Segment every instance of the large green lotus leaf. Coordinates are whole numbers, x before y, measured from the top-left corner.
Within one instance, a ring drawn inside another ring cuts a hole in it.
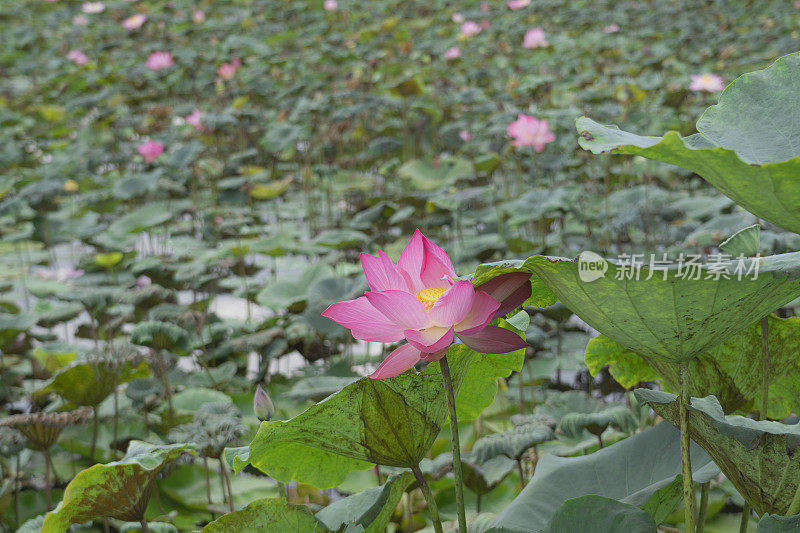
[[[771,515],[767,514],[760,519],[756,533],[795,533],[800,530],[800,515],[787,516]]]
[[[545,533],[559,533],[575,531],[580,531],[584,533],[616,533],[626,531],[641,533],[657,533],[657,527],[652,517],[640,508],[608,498],[596,495],[588,495],[569,500],[560,506],[555,512],[545,528]]]
[[[738,415],[725,415],[717,399],[712,396],[702,398],[692,398],[689,407],[690,437],[710,455],[725,475],[758,514],[769,513],[785,514],[800,482],[800,454],[795,453],[800,437],[800,424],[789,425],[771,421],[758,421]],[[679,408],[676,396],[667,392],[638,389],[634,393],[639,400],[648,403],[656,413],[674,424],[678,423]]]
[[[647,358],[658,358],[675,363],[690,360],[737,333],[777,308],[800,296],[800,252],[743,260],[740,273],[751,269],[751,276],[737,275],[738,260],[718,264],[719,272],[732,276],[707,279],[708,271],[702,269],[699,280],[681,278],[675,266],[663,272],[657,272],[648,280],[648,270],[643,268],[638,279],[626,279],[624,268],[608,261],[605,276],[588,282],[582,280],[579,274],[579,261],[536,256],[527,259],[522,268],[531,271],[543,281],[559,300],[590,325],[614,340]],[[758,262],[758,275],[754,276],[755,266],[753,262]]]
[[[497,532],[520,532],[543,531],[555,510],[568,500],[591,494],[614,499],[646,510],[654,516],[664,516],[673,510],[680,500],[682,484],[673,482],[681,472],[679,432],[665,422],[589,455],[566,458],[545,454],[538,463],[533,478],[519,495],[498,516],[492,524]],[[694,444],[692,448],[693,478],[695,482],[705,482],[718,475],[718,470],[707,454]],[[664,488],[672,493],[668,498]]]
[[[333,531],[339,531],[349,526],[362,527],[366,533],[384,533],[387,524],[402,495],[414,478],[411,472],[406,471],[400,474],[390,476],[382,486],[371,488],[332,503],[317,513],[316,518],[327,528]]]
[[[255,500],[243,509],[226,514],[205,526],[202,531],[206,533],[270,533],[303,532],[311,533],[325,530],[305,507],[289,504],[284,498]]]
[[[477,462],[474,452],[462,452],[461,456],[462,460],[462,464],[463,480],[466,487],[477,494],[486,494],[496,487],[516,466],[516,462],[505,455],[498,455],[484,462]]]
[[[495,457],[503,455],[512,459],[519,459],[527,450],[540,443],[555,439],[555,434],[552,428],[544,424],[531,423],[516,426],[508,430],[488,435],[477,440],[473,447],[473,453],[478,462],[484,463]]]
[[[152,482],[163,468],[186,451],[189,445],[185,444],[163,445],[154,445],[139,441],[131,441],[126,454],[121,460],[105,464],[97,464],[78,473],[66,487],[62,501],[56,510],[47,514],[42,529],[43,533],[60,533],[67,530],[71,524],[84,523],[94,519],[105,517],[126,521],[139,520],[148,502]]]
[[[242,469],[248,462],[280,481],[288,482],[294,479],[320,487],[331,487],[340,484],[350,470],[369,468],[372,463],[400,467],[414,466],[425,456],[446,421],[446,406],[439,363],[431,363],[419,374],[409,371],[393,378],[377,380],[366,377],[358,380],[288,421],[263,422],[250,445],[247,460],[240,453],[233,461],[235,468]],[[448,351],[448,359],[457,394],[456,402],[467,421],[491,402],[497,389],[495,381],[521,366],[519,355],[487,355],[474,352],[462,344],[455,344]]]
[[[760,320],[745,330],[690,361],[690,394],[695,396],[706,395],[716,396],[726,413],[760,405],[762,378],[762,333]],[[778,419],[800,410],[800,360],[797,356],[797,350],[800,345],[800,317],[782,319],[769,315],[769,340],[770,378],[768,418]],[[678,372],[674,365],[655,358],[650,358],[646,361],[630,350],[602,335],[591,340],[585,352],[585,360],[592,375],[596,375],[603,366],[611,364],[611,375],[624,386],[629,387],[641,382],[662,379],[666,390],[678,392]]]
[[[60,369],[37,393],[55,392],[71,404],[77,406],[98,406],[119,384],[138,378],[146,377],[150,372],[147,363],[143,361],[135,366],[125,363],[117,364],[113,361],[103,360],[90,362],[82,361],[73,363]]]
[[[743,75],[730,84],[722,94],[718,104],[707,109],[697,122],[697,134],[684,138],[672,130],[662,137],[645,137],[622,131],[615,127],[603,126],[585,117],[578,119],[576,125],[580,135],[579,143],[585,149],[598,153],[634,154],[680,166],[697,173],[726,195],[756,215],[781,227],[800,233],[800,134],[797,128],[796,112],[800,107],[800,93],[797,89],[800,78],[800,54],[794,53],[781,58],[766,69]]]

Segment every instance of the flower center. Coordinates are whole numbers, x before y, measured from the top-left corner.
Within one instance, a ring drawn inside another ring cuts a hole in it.
[[[416,293],[415,295],[425,306],[427,311],[430,311],[433,306],[436,302],[447,289],[445,288],[426,288]]]

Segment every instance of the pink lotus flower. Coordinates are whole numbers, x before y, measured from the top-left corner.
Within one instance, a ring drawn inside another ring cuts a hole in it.
[[[197,24],[204,22],[206,18],[205,13],[201,10],[195,10],[192,15],[193,21]]]
[[[233,61],[224,63],[217,69],[217,73],[222,79],[226,80],[230,80],[235,76],[238,69],[241,65],[241,61],[236,57]]]
[[[473,21],[467,21],[462,24],[460,28],[461,34],[465,37],[470,37],[476,35],[480,33],[482,29],[481,25]]]
[[[451,19],[454,23],[458,24],[462,24],[465,20],[465,17],[460,13],[456,12],[452,14]]]
[[[129,30],[134,30],[139,28],[143,25],[147,18],[145,14],[135,14],[123,20],[121,24],[124,29]]]
[[[444,58],[448,60],[452,60],[457,58],[460,57],[461,53],[460,49],[457,47],[451,47],[444,52]]]
[[[105,9],[106,5],[102,2],[84,2],[81,8],[82,12],[88,14],[93,14],[102,13]]]
[[[528,30],[525,34],[522,46],[527,49],[532,49],[549,46],[549,44],[545,37],[545,33],[543,29],[539,27],[536,27]]]
[[[619,25],[615,23],[613,23],[603,28],[603,32],[607,34],[615,33],[619,31],[620,29]]]
[[[164,145],[159,142],[150,140],[140,145],[137,150],[147,164],[154,162],[164,151]]]
[[[191,125],[198,131],[204,131],[204,127],[201,120],[201,113],[199,109],[195,108],[190,115],[185,116],[185,122]]]
[[[334,11],[338,8],[338,4],[337,0],[325,0],[323,3],[323,8],[328,11]]]
[[[152,70],[156,71],[173,66],[174,61],[170,53],[165,51],[158,51],[151,53],[146,62],[146,66]]]
[[[461,130],[459,133],[459,137],[465,142],[469,142],[472,138],[472,134],[469,131],[465,130]]]
[[[72,18],[72,23],[77,26],[84,26],[88,24],[89,20],[86,16],[82,15],[77,15]]]
[[[488,20],[483,20],[480,25],[482,29],[489,29],[491,26],[491,22]]]
[[[704,74],[700,75],[690,75],[691,81],[689,89],[695,91],[718,92],[724,90],[725,87],[723,78],[714,74]]]
[[[72,50],[67,53],[66,57],[73,62],[78,65],[83,65],[89,62],[88,57],[82,52],[78,50]]]
[[[490,8],[489,4],[487,2],[483,2],[480,6],[480,10],[483,12],[488,12]]]
[[[512,10],[518,10],[528,6],[531,2],[531,0],[511,0],[507,2],[507,6]]]
[[[457,281],[452,263],[446,253],[417,230],[396,264],[380,249],[377,256],[361,253],[361,261],[370,289],[362,298],[332,304],[321,314],[349,329],[355,338],[373,342],[395,342],[405,339],[406,343],[394,350],[369,377],[376,379],[393,377],[411,368],[422,358],[432,362],[441,359],[456,336],[466,345],[480,353],[505,353],[526,347],[527,343],[514,332],[488,324],[503,309],[510,310],[509,305],[519,305],[531,295],[530,276],[526,274],[495,278],[476,291],[469,280]]]
[[[549,129],[547,120],[539,120],[534,117],[523,114],[519,114],[517,120],[509,124],[507,132],[514,140],[511,146],[533,146],[536,152],[540,152],[544,150],[546,144],[555,140],[555,135]]]

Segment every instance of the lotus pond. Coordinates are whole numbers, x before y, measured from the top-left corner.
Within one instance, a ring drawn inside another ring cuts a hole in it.
[[[800,532],[800,120],[800,3],[783,0],[616,0],[405,1],[395,0],[108,0],[0,0],[0,527],[3,531],[286,532]]]

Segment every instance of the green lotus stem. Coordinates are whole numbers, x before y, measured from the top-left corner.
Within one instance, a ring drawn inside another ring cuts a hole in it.
[[[212,504],[210,481],[208,461],[207,457],[204,456],[203,459],[204,463],[205,483],[207,501],[210,507]],[[212,518],[214,515],[213,510],[212,512]]]
[[[701,496],[698,513],[698,519],[696,529],[696,533],[703,533],[706,519],[708,502],[709,496],[709,490],[710,482],[706,482],[701,485]]]
[[[93,429],[91,446],[90,451],[90,459],[93,463],[95,460],[95,456],[96,446],[98,431],[98,419],[97,406],[93,406]]]
[[[140,519],[140,521],[142,528],[142,533],[150,533],[150,531],[147,522],[145,518]]]
[[[770,377],[769,344],[769,321],[767,316],[761,319],[762,343],[762,383],[761,392],[760,415],[760,420],[766,420],[768,416],[768,404]]]
[[[51,481],[50,476],[51,463],[49,453],[45,448],[44,452],[45,466],[45,496],[47,508],[48,511],[52,510]]]
[[[433,494],[418,465],[414,465],[411,469],[427,503],[427,507],[432,519],[434,527],[436,533],[443,533],[443,528],[436,503]]]
[[[679,406],[680,432],[680,446],[683,483],[683,491],[685,511],[685,533],[695,533],[695,499],[690,452],[689,419],[688,405],[690,404],[689,387],[689,371],[687,363],[679,363],[679,370],[680,399]]]
[[[220,463],[220,473],[224,483],[223,488],[223,495],[227,488],[227,497],[229,509],[230,512],[234,512],[234,505],[232,492],[230,480],[227,474],[227,470],[225,466],[224,460],[220,457],[219,459]]]
[[[455,481],[456,503],[457,503],[459,531],[461,533],[466,533],[466,519],[463,489],[463,479],[460,452],[460,447],[457,418],[456,413],[455,396],[447,357],[445,356],[440,361],[441,370],[448,407],[452,442],[453,470]]]
[[[739,533],[747,533],[747,532],[751,510],[749,503],[745,501],[742,511],[741,521],[740,524]]]
[[[516,459],[516,464],[519,477],[520,481],[521,489],[524,489],[526,485],[525,480],[524,473],[520,457]]]

